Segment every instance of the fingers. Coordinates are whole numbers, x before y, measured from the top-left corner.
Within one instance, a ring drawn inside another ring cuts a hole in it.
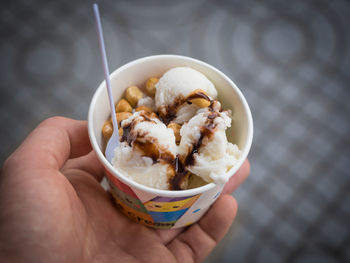
[[[161,241],[164,245],[166,245],[171,241],[178,235],[185,230],[183,229],[185,228],[177,228],[173,229],[157,229],[155,230],[159,237]]]
[[[242,184],[248,176],[250,172],[250,164],[248,160],[245,160],[240,169],[230,178],[229,182],[227,182],[222,192],[224,194],[229,194],[231,193],[238,188],[238,186]]]
[[[104,175],[104,171],[103,167],[100,162],[99,162],[95,152],[91,151],[90,153],[84,156],[73,159],[68,160],[61,170],[64,174],[68,173],[73,170],[77,169],[82,170],[86,172],[92,176],[100,183]]]
[[[250,165],[248,160],[245,160],[241,167],[236,173],[235,175],[231,177],[229,181],[225,186],[223,190],[223,195],[232,193],[248,176],[250,172]],[[157,233],[160,238],[162,243],[166,245],[167,244],[171,241],[179,234],[183,231],[182,227],[177,229],[167,230],[156,230]]]
[[[37,128],[33,130],[19,147],[10,157],[7,162],[11,163],[13,161],[14,166],[19,165],[28,168],[49,168],[60,169],[68,158],[74,158],[86,154],[91,151],[91,146],[89,141],[86,121],[78,121],[61,117],[53,117],[39,124]]]
[[[234,198],[229,195],[222,195],[202,219],[197,223],[189,227],[189,228],[168,244],[168,249],[172,252],[179,262],[199,262],[205,259],[210,252],[224,236],[232,223],[237,211],[237,204]]]

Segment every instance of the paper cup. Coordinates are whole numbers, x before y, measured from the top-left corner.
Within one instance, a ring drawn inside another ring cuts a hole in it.
[[[140,184],[118,172],[106,159],[103,152],[103,139],[101,131],[103,124],[110,116],[110,111],[107,94],[104,80],[98,88],[94,95],[90,105],[88,117],[88,128],[90,140],[93,148],[105,169],[105,174],[110,186],[110,189],[119,210],[132,220],[150,227],[168,229],[186,226],[198,221],[219,196],[224,186],[211,183],[197,188],[186,190],[164,190],[154,189]],[[143,86],[148,77],[156,76],[160,77],[171,68],[179,66],[189,66],[201,72],[213,82],[218,91],[218,98],[224,109],[231,109],[233,114],[232,126],[226,132],[229,141],[237,145],[241,151],[241,155],[236,165],[227,172],[228,177],[233,176],[240,167],[246,158],[251,146],[253,134],[253,126],[251,113],[248,105],[242,93],[228,77],[217,69],[201,61],[188,57],[173,55],[156,55],[135,60],[115,70],[110,76],[114,101],[119,101],[122,97],[125,89],[131,85]]]

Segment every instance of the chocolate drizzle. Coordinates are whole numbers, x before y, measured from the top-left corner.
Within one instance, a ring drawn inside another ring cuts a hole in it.
[[[209,139],[214,134],[216,126],[214,119],[219,116],[220,113],[212,111],[209,115],[205,124],[201,129],[199,139],[192,145],[191,149],[187,155],[183,158],[177,156],[172,164],[174,171],[175,169],[175,175],[169,180],[170,190],[181,190],[182,188],[181,186],[186,178],[189,176],[190,172],[185,168],[188,166],[194,165],[194,154],[198,153],[199,148],[203,145],[203,141],[205,138]]]
[[[171,190],[181,190],[181,186],[184,180],[189,173],[180,159],[179,156],[176,156],[175,160],[170,164],[173,166],[171,166],[174,170],[175,171],[175,175],[169,179],[169,185]]]
[[[208,107],[209,111],[214,112],[214,111],[223,112],[223,109],[220,103],[220,106],[219,108],[218,105],[219,102],[216,100],[212,100],[211,99],[210,104]]]
[[[184,163],[185,167],[186,166],[194,165],[194,155],[196,152],[197,154],[199,149],[203,143],[203,139],[205,138],[209,139],[214,132],[214,130],[216,126],[214,123],[214,119],[220,115],[216,112],[212,112],[207,118],[207,120],[205,124],[201,129],[200,134],[198,141],[194,143],[190,152],[186,157]]]
[[[187,102],[193,99],[200,98],[204,99],[208,101],[211,101],[211,99],[204,93],[200,91],[198,91],[194,93],[189,95],[186,99]]]
[[[136,140],[141,141],[147,134],[145,131],[143,134],[137,133],[134,130],[135,126],[139,123],[143,121],[151,122],[152,123],[156,123],[155,121],[151,119],[147,112],[145,112],[140,114],[141,119],[134,121],[133,121],[129,124],[128,124],[121,128],[123,128],[123,134],[120,139],[121,142],[127,142],[130,147],[134,144]]]
[[[134,130],[135,126],[140,122],[146,121],[155,123],[147,113],[140,113],[141,118],[133,121],[123,127],[123,134],[121,137],[121,142],[127,142],[128,146],[138,148],[143,154],[143,156],[151,158],[154,163],[162,162],[168,164],[170,177],[168,181],[170,190],[180,190],[185,188],[184,184],[191,173],[186,167],[194,165],[195,159],[195,155],[203,144],[204,146],[214,133],[216,129],[216,125],[214,122],[215,118],[220,116],[220,113],[214,110],[212,100],[209,107],[209,113],[206,120],[205,125],[201,127],[199,139],[193,143],[188,152],[185,156],[174,156],[166,149],[162,149],[156,138],[146,138],[148,133]],[[209,99],[205,94],[200,94],[197,96],[203,97],[202,95]],[[190,99],[197,98],[195,93]]]
[[[213,100],[212,100],[204,93],[200,91],[196,91],[196,92],[191,94],[185,98],[181,96],[180,96],[173,101],[176,101],[172,104],[167,106],[161,106],[159,110],[161,120],[167,125],[174,119],[177,117],[177,112],[179,107],[185,103],[190,104],[192,104],[191,100],[199,98],[204,99],[208,101],[210,101],[210,105],[214,104],[213,103]]]
[[[141,122],[147,122],[156,123],[146,111],[140,114],[141,118],[133,121],[129,124],[128,124],[123,127],[123,134],[121,137],[121,142],[125,142],[131,147],[136,147],[139,151],[143,153],[143,156],[148,157],[152,159],[153,163],[158,163],[156,162],[162,161],[166,163],[172,163],[174,160],[174,156],[166,149],[159,144],[157,139],[152,137],[147,138],[148,132],[140,131],[135,131],[134,129],[137,124]]]
[[[132,128],[133,127],[134,127],[133,123],[128,125],[124,127],[123,128],[123,133],[121,139],[120,137],[121,142],[127,142],[130,147],[131,145],[136,138],[135,135],[130,132]]]
[[[161,106],[159,110],[159,115],[161,119],[165,125],[168,125],[172,120],[176,118],[178,108],[185,102],[185,99],[182,97],[178,97],[172,105],[166,106]]]

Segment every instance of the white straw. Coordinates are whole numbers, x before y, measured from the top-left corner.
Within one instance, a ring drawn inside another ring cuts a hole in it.
[[[102,63],[104,71],[105,79],[108,93],[109,101],[111,112],[114,130],[114,131],[118,131],[118,126],[114,104],[111,87],[109,75],[109,71],[106,53],[103,34],[99,11],[97,3],[93,4],[94,15],[95,15],[99,42],[100,50],[102,58]],[[118,143],[119,141],[119,137],[118,132],[115,132]]]

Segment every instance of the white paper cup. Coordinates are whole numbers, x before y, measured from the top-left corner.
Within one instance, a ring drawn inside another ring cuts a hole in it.
[[[104,167],[106,176],[109,182],[111,192],[120,211],[134,221],[152,227],[165,229],[183,227],[198,221],[219,196],[224,186],[211,183],[197,188],[186,190],[163,190],[155,189],[142,185],[119,173],[106,159],[103,152],[103,139],[101,131],[103,124],[110,116],[110,111],[107,94],[104,80],[95,92],[90,105],[88,117],[88,128],[90,140],[93,148]],[[110,75],[113,97],[116,102],[120,100],[126,88],[131,85],[143,86],[148,77],[156,76],[160,77],[171,68],[179,66],[189,66],[201,72],[213,82],[218,91],[218,98],[224,109],[231,109],[233,114],[232,126],[226,132],[229,141],[237,145],[241,151],[241,155],[236,165],[227,172],[228,177],[234,176],[246,158],[251,146],[253,134],[253,124],[250,109],[242,93],[228,77],[217,69],[201,61],[188,57],[173,55],[156,55],[135,60],[117,69]]]

